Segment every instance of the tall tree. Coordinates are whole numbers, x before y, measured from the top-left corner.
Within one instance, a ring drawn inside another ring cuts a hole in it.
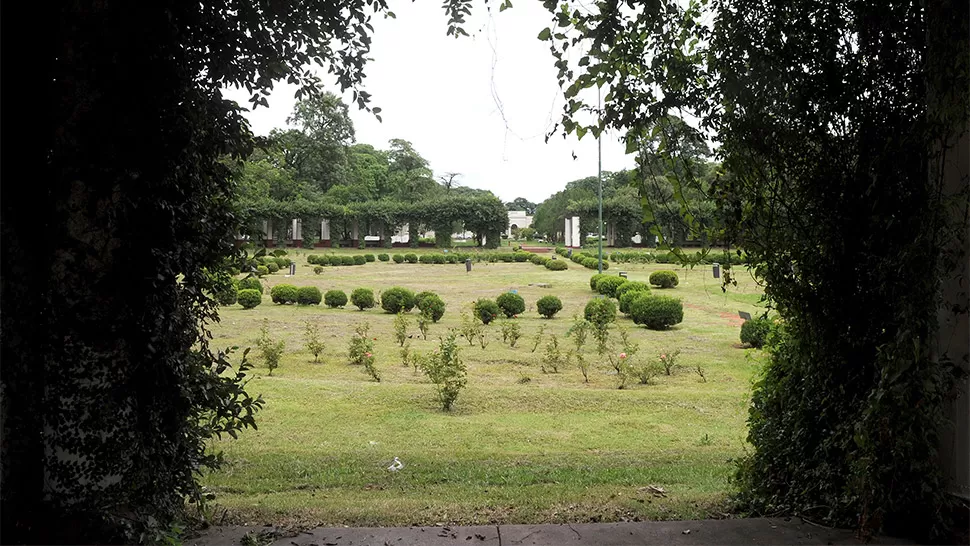
[[[426,159],[421,156],[414,148],[411,142],[401,139],[390,139],[390,148],[386,151],[389,163],[388,172],[389,183],[392,187],[395,197],[402,200],[413,199],[433,192],[438,186],[432,178],[432,172]]]
[[[513,211],[525,211],[529,215],[533,215],[535,212],[538,205],[522,197],[518,197],[505,204],[508,210]]]
[[[295,103],[293,113],[287,118],[286,122],[298,128],[284,131],[274,131],[272,136],[280,141],[285,152],[288,166],[293,170],[295,179],[310,182],[323,193],[336,184],[345,183],[350,176],[349,147],[355,140],[354,126],[349,116],[348,106],[332,92],[309,93]]]

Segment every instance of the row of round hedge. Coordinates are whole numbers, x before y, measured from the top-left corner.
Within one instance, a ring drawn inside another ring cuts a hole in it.
[[[681,259],[674,252],[666,251],[646,251],[642,252],[634,251],[616,251],[609,254],[609,260],[615,263],[650,263],[673,264],[683,263]],[[722,265],[742,265],[747,263],[747,257],[739,251],[732,252],[726,251],[683,253],[684,257],[691,263],[700,265],[718,263]]]
[[[289,284],[279,284],[272,288],[270,294],[273,303],[282,304],[319,305],[322,300],[322,294],[319,288],[311,286],[305,287],[299,287]]]
[[[591,289],[607,297],[591,301],[587,306],[587,320],[591,320],[590,316],[597,316],[597,313],[606,313],[601,308],[610,307],[615,315],[613,299],[619,300],[619,311],[629,316],[634,322],[651,329],[664,330],[683,321],[683,306],[679,299],[663,296],[652,295],[649,285],[640,281],[631,281],[622,277],[604,274],[597,274],[590,277]],[[667,271],[651,274],[650,283],[662,288],[676,286],[678,278],[674,272]],[[666,274],[654,277],[658,273]],[[589,310],[593,304],[593,313]]]
[[[327,255],[320,255],[311,254],[307,256],[307,263],[319,266],[343,266],[364,265],[365,263],[375,261],[375,257],[373,254],[359,255],[337,255],[333,254]]]
[[[537,265],[545,266],[551,270],[567,270],[566,264],[561,261],[551,259],[545,256],[525,251],[515,251],[513,252],[469,253],[458,252],[444,253],[429,253],[421,254],[411,253],[391,255],[387,254],[339,255],[333,254],[319,255],[311,254],[307,256],[307,263],[320,266],[359,265],[375,261],[416,264],[462,264],[468,259],[478,262],[498,263],[531,262]]]
[[[493,300],[486,298],[481,298],[474,303],[474,315],[486,325],[496,319],[500,313],[511,319],[525,312],[526,307],[524,298],[515,292],[505,292]],[[563,307],[561,300],[557,296],[547,295],[538,299],[536,303],[537,313],[546,318],[553,318]]]
[[[589,269],[594,269],[599,270],[600,262],[598,256],[582,251],[574,251],[570,258],[569,255],[569,251],[564,247],[557,247],[555,250],[557,254],[566,257],[569,257],[573,262],[583,266]],[[602,270],[609,270],[609,262],[604,259],[602,262]]]

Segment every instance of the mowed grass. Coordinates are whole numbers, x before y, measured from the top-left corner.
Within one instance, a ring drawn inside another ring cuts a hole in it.
[[[268,275],[263,303],[252,311],[233,306],[221,310],[222,322],[213,328],[215,346],[253,346],[264,318],[275,336],[286,341],[286,354],[271,378],[258,360],[248,391],[262,395],[267,405],[258,416],[259,430],[212,443],[226,454],[227,468],[204,478],[232,522],[366,526],[379,525],[568,522],[698,518],[721,512],[734,459],[744,453],[745,417],[755,365],[738,346],[738,309],[756,313],[760,290],[747,274],[739,274],[739,286],[723,293],[709,266],[686,270],[666,265],[611,265],[610,273],[627,271],[631,280],[646,280],[652,270],[675,269],[681,277],[678,288],[658,292],[684,299],[684,323],[666,332],[647,331],[621,315],[618,321],[640,345],[639,360],[680,349],[683,368],[650,384],[619,390],[613,369],[599,361],[586,384],[576,367],[544,375],[538,365],[550,333],[558,335],[562,347],[572,347],[564,333],[592,296],[587,280],[594,272],[570,262],[568,271],[552,272],[530,263],[475,263],[471,274],[461,265],[372,263],[350,267],[328,267],[317,276],[305,262],[306,251],[289,251],[298,264],[296,278]],[[527,312],[517,319],[524,334],[514,349],[502,343],[499,324],[492,324],[487,349],[459,338],[469,379],[452,412],[442,412],[436,405],[433,385],[421,374],[401,365],[400,348],[393,338],[393,316],[376,309],[281,306],[270,303],[269,287],[281,283],[350,291],[361,286],[379,291],[394,286],[438,292],[449,307],[424,341],[413,323],[412,350],[425,353],[437,347],[437,337],[460,325],[460,315],[474,300],[514,289],[527,300]],[[383,381],[374,383],[361,368],[347,363],[347,345],[355,324],[369,322]],[[319,364],[303,348],[302,332],[307,319],[318,325],[326,348]],[[565,308],[551,321],[535,313],[535,300],[548,293],[561,297]],[[399,473],[386,470],[395,455],[407,466]],[[547,335],[534,353],[533,336],[543,326]],[[649,484],[666,490],[666,497],[650,493]],[[597,361],[591,339],[586,358]],[[706,374],[706,383],[692,370],[699,365]]]

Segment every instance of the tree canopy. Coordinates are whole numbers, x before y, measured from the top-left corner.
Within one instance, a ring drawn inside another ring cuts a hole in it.
[[[446,173],[435,180],[431,166],[409,140],[391,139],[386,150],[364,143],[350,144],[354,133],[353,123],[347,114],[347,106],[335,95],[323,94],[299,99],[290,118],[300,129],[272,133],[263,148],[256,149],[248,159],[235,162],[238,186],[235,199],[240,218],[252,236],[260,232],[262,220],[274,221],[274,231],[280,239],[285,235],[288,222],[295,217],[310,220],[304,226],[304,244],[314,242],[320,218],[336,221],[339,233],[349,233],[350,221],[379,222],[390,228],[407,224],[411,227],[413,244],[417,242],[416,231],[420,225],[435,230],[441,244],[450,245],[450,234],[462,228],[474,232],[479,243],[497,244],[507,225],[507,214],[501,202],[489,191],[457,186],[458,173]]]

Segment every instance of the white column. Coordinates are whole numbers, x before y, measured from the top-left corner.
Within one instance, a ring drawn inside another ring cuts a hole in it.
[[[572,238],[571,219],[567,217],[564,222],[564,229],[563,233],[564,237],[564,245],[567,247],[572,247]]]
[[[351,239],[354,240],[358,240],[360,239],[359,234],[359,223],[357,219],[352,220],[352,230]]]
[[[571,238],[573,247],[578,248],[582,246],[583,242],[580,232],[580,218],[577,216],[573,216],[570,225],[572,232]]]
[[[302,219],[292,219],[292,240],[302,240]]]
[[[270,220],[263,220],[263,226],[264,240],[273,240],[273,222]]]
[[[329,240],[331,239],[330,230],[330,220],[328,219],[321,220],[320,237],[321,241]]]

